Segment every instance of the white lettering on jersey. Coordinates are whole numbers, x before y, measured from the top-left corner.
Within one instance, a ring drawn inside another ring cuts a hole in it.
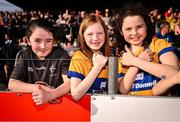
[[[102,89],[106,87],[106,82],[101,82],[100,89]]]
[[[29,72],[33,72],[33,68],[29,66],[28,65],[28,70]]]
[[[50,76],[55,76],[57,74],[54,74],[54,73],[56,69],[57,68],[53,65],[49,68],[50,72]]]
[[[143,80],[144,78],[144,73],[138,73],[136,76],[135,80]]]
[[[145,88],[154,86],[157,82],[156,80],[153,80],[153,82],[140,84],[141,83],[135,83],[133,86],[133,88],[137,88],[135,89],[141,88]]]

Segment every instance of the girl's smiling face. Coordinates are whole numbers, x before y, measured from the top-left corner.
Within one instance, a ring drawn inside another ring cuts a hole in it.
[[[84,33],[84,35],[85,41],[88,47],[94,52],[98,52],[103,45],[105,41],[105,33],[102,25],[98,22],[96,23],[95,23],[91,25],[88,26]]]
[[[38,57],[40,59],[44,59],[52,50],[54,42],[53,34],[42,28],[39,27],[35,28],[35,29],[29,39],[29,46],[30,44],[33,51]]]
[[[129,44],[137,46],[141,46],[141,44],[142,44],[144,40],[147,35],[147,27],[145,23],[143,18],[139,16],[128,16],[124,18],[122,26],[122,33],[124,37],[124,38]]]

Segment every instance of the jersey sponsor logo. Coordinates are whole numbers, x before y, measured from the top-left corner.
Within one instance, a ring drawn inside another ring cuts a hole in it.
[[[138,89],[151,88],[157,83],[157,80],[153,80],[153,82],[143,83],[137,83],[133,84],[132,90],[133,89]]]

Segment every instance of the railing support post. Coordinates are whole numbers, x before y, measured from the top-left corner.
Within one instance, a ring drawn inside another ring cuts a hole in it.
[[[118,92],[118,82],[117,78],[118,66],[118,57],[112,56],[113,57],[109,57],[108,62],[108,94],[109,94],[113,95],[111,94],[117,94]]]

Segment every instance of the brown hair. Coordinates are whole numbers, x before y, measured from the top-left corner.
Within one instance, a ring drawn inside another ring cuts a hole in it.
[[[155,35],[155,30],[154,26],[151,21],[149,14],[149,12],[145,6],[145,5],[140,2],[136,3],[132,2],[125,4],[122,9],[119,14],[119,18],[118,18],[120,30],[122,33],[122,26],[124,22],[124,19],[129,16],[138,16],[142,17],[147,27],[147,35],[143,42],[142,46],[145,48],[147,48],[151,42],[152,40]],[[124,49],[124,45],[129,45],[129,43],[128,43],[123,39],[121,42],[121,46],[123,46],[119,49],[123,50]]]

